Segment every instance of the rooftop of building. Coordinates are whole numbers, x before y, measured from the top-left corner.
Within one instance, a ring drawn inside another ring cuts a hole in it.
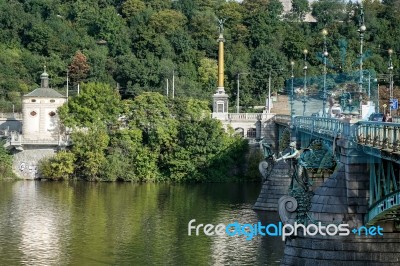
[[[53,98],[65,98],[65,96],[55,90],[51,88],[49,88],[49,76],[47,72],[46,71],[46,67],[44,67],[44,72],[40,75],[41,81],[41,87],[36,89],[33,91],[23,96],[26,97],[34,97]]]

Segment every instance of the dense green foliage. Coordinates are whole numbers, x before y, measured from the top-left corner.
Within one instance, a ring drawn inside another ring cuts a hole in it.
[[[73,153],[65,151],[59,151],[54,157],[46,159],[40,162],[39,166],[39,170],[43,176],[50,176],[54,180],[62,180],[69,175],[73,174],[74,170],[74,166],[75,156]]]
[[[263,105],[265,97],[269,68],[283,68],[283,71],[273,71],[273,91],[281,90],[285,81],[289,76],[289,61],[296,60],[295,76],[302,76],[302,52],[306,47],[309,51],[309,75],[319,75],[323,72],[320,55],[322,51],[322,28],[328,28],[327,42],[329,53],[329,73],[340,71],[352,72],[358,68],[357,59],[359,48],[358,20],[359,10],[354,2],[338,0],[323,0],[312,2],[312,13],[318,23],[300,23],[309,9],[305,0],[293,0],[293,12],[282,17],[282,4],[277,0],[245,0],[241,2],[220,0],[179,0],[175,1],[159,0],[127,0],[123,1],[105,0],[66,1],[52,0],[5,0],[0,3],[0,111],[10,111],[13,103],[17,111],[20,107],[20,96],[35,88],[44,65],[48,66],[52,87],[65,88],[67,69],[71,75],[71,95],[79,82],[103,82],[111,84],[119,83],[119,90],[123,98],[131,98],[145,91],[165,93],[167,79],[171,82],[174,69],[176,95],[208,100],[216,87],[217,29],[216,18],[226,18],[224,35],[226,39],[226,91],[235,100],[236,73],[251,73],[241,76],[241,106]],[[397,40],[400,20],[400,0],[375,1],[365,0],[364,5],[366,27],[364,69],[375,69],[377,73],[387,73],[388,48],[394,49],[394,67],[396,75],[400,68],[397,53],[400,49],[400,44]]]
[[[225,132],[220,121],[210,118],[207,102],[198,100],[181,98],[173,100],[154,92],[147,92],[137,96],[134,100],[120,100],[118,93],[105,84],[97,83],[88,83],[83,86],[80,94],[70,99],[68,103],[60,108],[60,114],[63,124],[73,129],[71,150],[59,153],[53,158],[43,161],[40,168],[42,176],[54,179],[78,178],[92,181],[96,180],[111,181],[119,180],[130,181],[226,181],[231,176],[243,176],[243,166],[247,149],[247,142],[229,132]]]
[[[12,157],[4,147],[4,141],[0,141],[0,180],[4,178],[13,178],[16,176],[15,175],[12,170]]]

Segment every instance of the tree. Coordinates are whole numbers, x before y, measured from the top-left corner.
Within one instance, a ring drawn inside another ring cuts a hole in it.
[[[70,99],[67,104],[61,106],[59,110],[60,118],[64,125],[71,127],[88,127],[94,125],[98,125],[109,126],[116,122],[121,111],[120,108],[120,97],[118,91],[103,83],[89,83],[81,85],[80,94]]]
[[[267,0],[243,0],[243,5],[247,10],[247,12],[264,12],[267,7],[269,1]]]
[[[252,86],[252,96],[258,95],[258,98],[254,97],[259,100],[255,104],[259,104],[263,102],[265,98],[265,93],[267,93],[267,89],[270,71],[273,76],[272,81],[272,91],[278,91],[278,89],[283,87],[284,79],[280,74],[282,71],[278,70],[282,68],[282,62],[287,62],[287,60],[283,54],[279,51],[273,51],[269,46],[263,45],[253,51],[251,59],[251,66],[254,71],[251,78],[254,82]]]
[[[173,117],[166,103],[166,98],[158,93],[151,93],[147,92],[136,97],[132,103],[128,119],[129,119],[131,128],[139,128],[142,132],[143,140],[143,144],[148,147],[153,151],[159,151],[162,153],[171,150],[176,141],[177,133],[177,121]]]
[[[202,120],[207,117],[211,114],[208,106],[208,102],[191,98],[182,98],[173,102],[173,107],[172,111],[175,115],[178,121],[182,121],[197,122]]]
[[[87,62],[87,58],[86,57],[82,52],[78,50],[75,54],[69,67],[69,75],[71,79],[74,84],[79,84],[85,80],[89,72],[90,68]]]
[[[187,18],[181,13],[177,11],[173,10],[162,10],[153,14],[150,19],[150,26],[154,28],[157,33],[162,33],[169,34],[184,26],[187,22]]]
[[[308,0],[292,0],[292,9],[291,11],[296,19],[299,21],[303,21],[305,18],[306,14],[310,12],[310,9]]]
[[[49,179],[56,180],[60,180],[69,179],[74,172],[75,166],[74,168],[75,156],[73,152],[67,151],[60,151],[53,157],[47,158],[40,162],[39,167],[39,171],[42,176]]]
[[[216,181],[224,179],[227,172],[232,169],[234,164],[239,165],[243,154],[243,150],[239,151],[238,147],[241,147],[243,140],[228,135],[222,127],[221,122],[207,116],[195,123],[183,119],[179,124],[179,144],[173,152],[168,155],[166,168],[172,180],[179,181],[189,180],[204,181]]]
[[[138,14],[146,8],[146,7],[145,3],[141,0],[126,0],[122,5],[122,13],[128,18],[130,18]]]
[[[108,155],[106,156],[107,162],[103,165],[101,179],[109,181],[121,180],[126,181],[147,181],[159,179],[157,159],[158,161],[158,154],[151,151],[146,147],[143,146],[142,141],[142,131],[137,128],[125,128],[117,130],[110,135],[110,144],[108,148]]]
[[[276,0],[271,0],[268,2],[267,9],[270,17],[276,19],[274,20],[278,20],[282,14],[283,12],[283,6],[281,2],[282,1]]]
[[[12,167],[13,161],[12,157],[4,147],[4,141],[0,141],[0,180],[4,178],[13,178],[16,176],[15,175],[12,170]]]
[[[71,150],[76,157],[76,162],[75,167],[77,176],[86,180],[91,181],[100,180],[101,169],[106,161],[105,152],[109,142],[109,137],[106,132],[104,128],[94,126],[87,130],[77,130],[72,133],[72,139],[73,145]]]
[[[325,27],[335,22],[341,21],[344,19],[345,15],[344,10],[345,12],[345,4],[343,0],[319,0],[321,1],[313,2],[312,7],[312,14],[316,19],[318,23],[322,23]]]
[[[206,56],[211,57],[216,57],[216,50],[217,52],[215,40],[218,36],[217,23],[216,16],[213,11],[208,10],[203,12],[195,12],[192,17],[189,24],[189,30],[192,34],[191,33],[192,38],[196,41],[198,50],[202,50],[206,52]]]
[[[240,23],[242,23],[243,18],[245,14],[245,10],[243,6],[239,3],[235,2],[224,2],[219,8],[217,12],[217,16],[221,18],[226,18],[226,22],[225,23],[227,28],[231,29],[231,28]]]
[[[202,85],[203,91],[211,95],[211,94],[216,87],[217,83],[217,79],[218,67],[217,61],[209,58],[204,58],[200,60],[200,65],[198,69],[199,77],[200,84]]]

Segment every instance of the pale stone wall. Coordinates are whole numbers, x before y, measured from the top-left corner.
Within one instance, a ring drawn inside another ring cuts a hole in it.
[[[24,139],[34,140],[51,139],[58,139],[58,135],[59,133],[58,129],[59,121],[57,112],[57,108],[64,104],[67,100],[64,98],[54,98],[32,97],[24,97],[23,102],[23,124],[22,131]],[[51,115],[53,111],[56,115],[52,116]]]
[[[13,170],[16,175],[20,178],[25,179],[34,179],[39,178],[38,173],[38,164],[41,159],[53,156],[55,153],[55,148],[44,147],[36,146],[25,146],[23,151],[18,152],[13,155]]]

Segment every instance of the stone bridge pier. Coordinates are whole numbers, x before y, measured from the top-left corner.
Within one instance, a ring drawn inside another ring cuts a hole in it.
[[[311,199],[311,207],[307,213],[308,219],[307,224],[320,224],[324,226],[332,224],[336,226],[343,225],[349,230],[347,235],[325,235],[317,234],[313,236],[302,232],[297,236],[290,237],[286,241],[282,265],[350,265],[354,266],[361,265],[400,265],[400,232],[394,232],[392,228],[382,228],[383,235],[379,235],[377,231],[368,231],[364,225],[364,217],[368,210],[369,188],[369,181],[368,156],[357,148],[357,144],[347,138],[337,139],[337,150],[340,154],[340,161],[335,171],[320,187],[316,189]],[[351,129],[351,124],[347,124],[347,130]],[[278,206],[284,210],[287,206]]]

